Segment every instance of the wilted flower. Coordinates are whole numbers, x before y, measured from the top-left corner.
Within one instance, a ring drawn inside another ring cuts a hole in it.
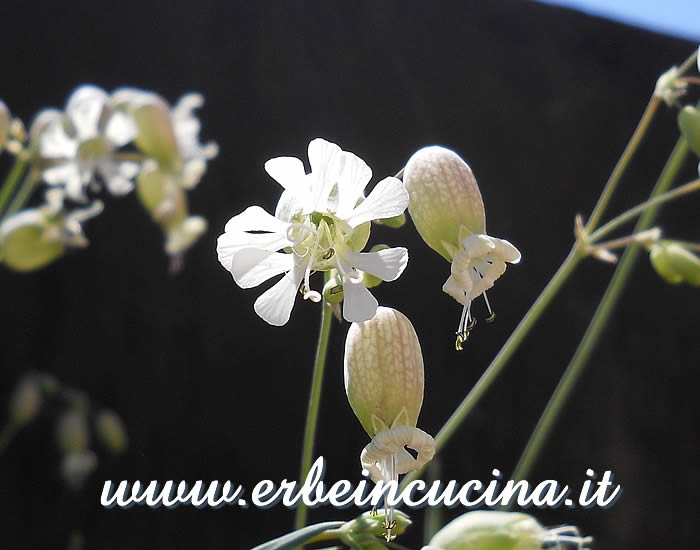
[[[109,97],[105,91],[93,86],[82,86],[75,91],[68,100],[64,113],[52,110],[44,114],[38,137],[39,141],[38,153],[44,166],[42,173],[44,180],[50,185],[59,185],[65,188],[66,194],[73,200],[83,202],[87,199],[85,189],[96,182],[95,176],[99,176],[111,194],[122,195],[127,193],[134,187],[131,181],[138,171],[139,164],[131,160],[118,158],[117,149],[129,143],[136,136],[136,126],[126,114],[109,108]]]
[[[592,543],[592,537],[582,537],[576,527],[564,526],[548,529],[541,526],[532,516],[523,513],[492,511],[473,511],[459,516],[437,532],[422,550],[539,550],[544,547],[560,548],[571,547],[581,549]]]
[[[396,482],[399,475],[423,467],[435,454],[435,444],[432,437],[416,427],[423,399],[424,377],[422,352],[416,333],[409,319],[401,313],[391,308],[379,307],[371,320],[351,325],[346,339],[344,363],[344,377],[347,396],[352,409],[372,440],[361,453],[360,459],[363,468],[367,469],[374,481]],[[393,526],[393,508],[386,507],[386,518],[387,540],[391,539],[391,530]],[[405,448],[413,449],[417,454],[415,459]]]
[[[673,66],[659,77],[656,83],[654,92],[654,96],[660,99],[670,106],[675,105],[680,97],[686,92],[687,87],[687,83],[680,79],[680,71],[677,66]]]
[[[362,321],[372,318],[378,304],[363,282],[363,271],[386,281],[392,281],[399,277],[407,264],[408,254],[406,248],[390,248],[375,252],[360,253],[369,239],[371,220],[398,216],[407,208],[408,196],[402,182],[392,176],[379,181],[367,197],[362,193],[372,177],[371,169],[358,157],[323,139],[314,139],[307,150],[312,173],[306,174],[301,160],[289,157],[274,158],[266,163],[265,169],[284,189],[274,216],[257,206],[250,207],[227,222],[224,235],[219,236],[217,250],[219,260],[242,289],[254,287],[275,276],[284,274],[281,280],[261,295],[255,302],[255,312],[272,325],[284,325],[289,319],[297,291],[303,282],[304,298],[320,302],[321,294],[310,289],[310,275],[316,271],[337,270],[342,280],[344,297],[343,316],[350,321]]]
[[[661,277],[669,283],[674,284],[678,284],[685,282],[693,286],[700,286],[700,258],[695,254],[689,250],[681,243],[669,240],[662,240],[650,247],[650,259],[654,268]]]
[[[451,263],[451,274],[443,286],[443,290],[464,306],[457,332],[457,349],[461,349],[462,344],[466,339],[473,324],[470,308],[473,300],[483,294],[491,320],[494,316],[485,293],[505,271],[506,263],[518,263],[521,257],[520,252],[508,241],[486,235],[484,206],[478,186],[470,168],[456,153],[443,147],[434,146],[424,148],[415,153],[408,162],[404,171],[404,181],[410,197],[409,212],[420,235],[427,244]]]
[[[68,247],[86,247],[88,242],[83,233],[81,223],[88,219],[97,215],[102,211],[102,203],[96,200],[88,207],[68,212],[63,205],[64,192],[60,189],[52,189],[45,192],[46,203],[38,208],[24,210],[5,219],[0,226],[0,260],[13,270],[20,271],[29,271],[41,268],[62,256]]]

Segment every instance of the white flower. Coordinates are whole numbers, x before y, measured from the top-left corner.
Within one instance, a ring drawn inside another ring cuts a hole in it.
[[[679,79],[680,75],[679,67],[673,66],[659,77],[655,85],[654,96],[660,99],[670,106],[675,105],[680,97],[686,92],[687,87],[687,83]]]
[[[403,213],[408,204],[408,195],[401,181],[391,176],[380,181],[366,198],[363,193],[372,176],[370,168],[356,156],[323,139],[314,139],[307,150],[312,173],[306,174],[301,160],[288,157],[275,158],[266,163],[265,169],[284,189],[274,216],[257,206],[250,207],[227,223],[224,234],[219,237],[217,249],[219,260],[242,288],[254,287],[275,276],[284,274],[281,280],[261,295],[255,302],[255,310],[268,324],[283,326],[289,319],[297,291],[304,280],[304,298],[319,302],[322,296],[309,288],[311,272],[336,269],[342,278],[344,295],[343,316],[350,321],[363,321],[372,318],[379,304],[362,282],[362,271],[386,281],[393,281],[399,277],[407,264],[408,254],[406,248],[391,248],[375,252],[361,253],[369,237],[370,222],[375,219],[392,217]]]
[[[127,193],[134,187],[131,181],[138,171],[138,163],[128,160],[120,160],[115,157],[116,150],[130,142],[135,137],[136,127],[127,115],[108,109],[108,95],[102,90],[92,86],[83,86],[75,91],[70,97],[63,115],[55,112],[48,120],[44,120],[39,138],[39,153],[42,159],[49,161],[43,171],[43,177],[48,184],[63,186],[70,199],[83,202],[87,199],[84,188],[95,182],[95,175],[99,176],[111,194],[122,195]]]
[[[483,234],[471,234],[461,240],[461,248],[457,250],[451,265],[451,274],[443,286],[443,290],[464,306],[458,329],[458,336],[462,334],[462,342],[458,342],[457,348],[467,338],[472,319],[470,310],[472,301],[483,294],[492,320],[493,314],[485,292],[492,287],[494,283],[506,270],[506,263],[517,264],[521,258],[521,254],[510,242]]]

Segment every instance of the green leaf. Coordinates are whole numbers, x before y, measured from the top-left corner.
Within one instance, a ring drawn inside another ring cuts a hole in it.
[[[294,548],[303,544],[316,536],[321,534],[329,530],[338,529],[345,523],[341,521],[331,521],[308,526],[292,532],[270,541],[264,543],[251,550],[281,550]]]

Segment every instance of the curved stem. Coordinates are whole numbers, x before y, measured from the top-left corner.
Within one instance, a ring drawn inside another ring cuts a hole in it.
[[[510,479],[518,481],[527,477],[550,433],[560,412],[584,369],[591,354],[594,349],[628,279],[640,251],[640,247],[630,247],[624,253],[618,266],[580,343],[540,418]],[[652,193],[652,197],[660,195],[669,188],[682,165],[689,150],[685,141],[682,137],[676,145]],[[651,227],[659,205],[651,205],[644,213],[635,228],[635,232],[642,231]]]
[[[27,164],[26,155],[20,154],[16,159],[10,172],[0,191],[0,215],[1,215],[8,201],[12,195],[23,174]]]
[[[476,384],[441,429],[435,439],[437,453],[442,449],[501,372],[512,355],[533,327],[546,308],[582,258],[581,254],[573,248],[572,250],[523,318]],[[401,489],[420,475],[422,470],[413,472],[405,477],[401,484]]]
[[[40,181],[40,177],[37,171],[31,169],[27,174],[19,190],[7,209],[6,216],[10,216],[23,207]]]
[[[332,316],[331,305],[323,301],[320,332],[317,346],[310,393],[308,404],[306,422],[303,442],[302,457],[299,484],[303,482],[311,468],[322,386],[323,376],[326,359]],[[307,508],[301,500],[295,514],[295,530],[305,526],[307,517]],[[329,281],[329,275],[326,271],[325,281]]]
[[[604,225],[590,235],[590,241],[595,242],[615,229],[630,220],[644,212],[648,207],[657,206],[663,203],[680,197],[698,190],[700,190],[700,178],[684,185],[680,186],[673,190],[654,197],[637,206],[626,211]]]

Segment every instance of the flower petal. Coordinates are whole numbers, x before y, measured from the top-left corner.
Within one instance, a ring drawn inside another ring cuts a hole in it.
[[[393,177],[388,177],[378,183],[367,197],[352,213],[346,220],[351,227],[355,227],[365,222],[377,219],[388,218],[400,215],[406,210],[409,200],[409,196],[402,181]]]
[[[237,231],[231,231],[220,235],[217,241],[217,252],[218,258],[223,267],[229,271],[233,270],[233,256],[242,249],[253,248],[268,252],[272,252],[288,246],[289,242],[286,237],[275,233],[260,233],[256,234]]]
[[[291,313],[299,286],[304,276],[305,264],[302,264],[297,257],[292,269],[278,282],[260,296],[259,296],[254,305],[255,312],[264,320],[270,324],[276,326],[281,326],[287,323],[290,317]]]
[[[493,254],[504,261],[509,263],[516,264],[521,260],[521,254],[519,250],[507,240],[490,237],[495,245],[495,248]]]
[[[343,219],[350,215],[361,197],[365,188],[371,179],[372,172],[368,165],[361,159],[352,153],[348,152],[343,152],[344,162],[343,167],[338,180],[338,190],[339,196],[336,211],[336,215]]]
[[[343,317],[350,322],[359,322],[366,321],[374,317],[379,302],[365,286],[361,279],[357,280],[348,276],[343,276],[343,290],[344,294],[343,309]]]
[[[76,131],[79,140],[89,139],[98,135],[98,127],[103,110],[108,100],[108,96],[104,90],[93,86],[82,86],[75,91],[70,97],[66,107],[66,113]]]
[[[279,157],[268,160],[265,164],[265,169],[267,173],[281,185],[284,189],[288,189],[298,187],[306,174],[303,163],[300,159],[293,157]]]
[[[294,262],[293,254],[271,252],[264,250],[252,248],[246,248],[238,251],[233,254],[231,266],[231,273],[236,283],[242,288],[252,288],[275,276],[288,271],[293,268]]]
[[[121,112],[117,111],[112,114],[106,124],[104,131],[105,137],[114,145],[118,147],[124,146],[135,138],[137,133],[137,128],[132,118]]]
[[[327,203],[329,194],[337,182],[342,160],[342,151],[339,146],[320,138],[311,141],[308,147],[308,155],[311,168],[311,201],[306,207],[307,213],[312,211],[325,212],[327,209]]]
[[[289,224],[271,215],[262,208],[258,206],[251,206],[241,213],[231,218],[227,223],[225,227],[225,232],[242,231],[263,231],[286,234]]]
[[[42,157],[47,158],[60,158],[69,159],[74,157],[77,153],[79,145],[77,141],[66,134],[63,125],[63,120],[59,117],[54,117],[46,123],[40,130],[39,145],[39,152]]]
[[[350,252],[343,254],[343,260],[350,264],[355,268],[366,272],[385,281],[394,281],[403,273],[408,261],[408,252],[406,248],[400,247],[381,250],[377,252],[360,253]]]

